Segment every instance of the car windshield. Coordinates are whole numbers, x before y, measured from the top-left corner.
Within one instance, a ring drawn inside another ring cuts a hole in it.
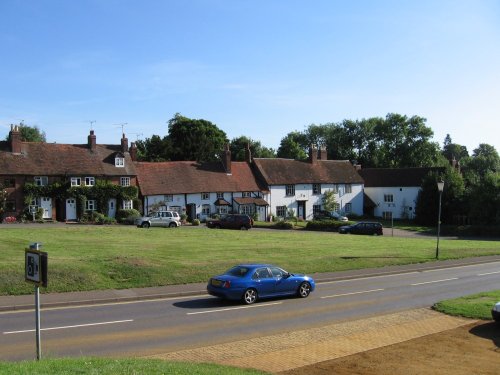
[[[247,267],[240,266],[236,266],[232,268],[225,272],[226,275],[229,275],[238,277],[242,277],[246,275],[249,271],[249,268]]]

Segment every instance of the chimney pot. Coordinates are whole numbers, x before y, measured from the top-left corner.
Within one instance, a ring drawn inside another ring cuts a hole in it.
[[[15,126],[11,125],[10,138],[11,148],[11,152],[15,154],[20,154],[21,152],[21,145],[22,143],[21,138],[21,134],[17,125]]]
[[[318,154],[317,150],[313,144],[311,144],[310,147],[309,157],[309,161],[311,164],[315,164],[317,161]]]
[[[94,151],[96,147],[96,137],[94,133],[94,130],[90,130],[90,134],[88,137],[88,146],[91,151]]]

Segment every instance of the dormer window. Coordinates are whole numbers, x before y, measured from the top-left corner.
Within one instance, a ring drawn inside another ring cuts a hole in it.
[[[116,156],[115,159],[115,167],[124,167],[125,161],[124,157],[120,156]]]
[[[35,185],[40,186],[47,186],[48,184],[48,177],[46,176],[35,176],[34,179]]]
[[[85,186],[94,186],[95,184],[95,178],[93,177],[85,177]]]
[[[81,178],[79,177],[72,177],[71,180],[71,186],[81,186]]]

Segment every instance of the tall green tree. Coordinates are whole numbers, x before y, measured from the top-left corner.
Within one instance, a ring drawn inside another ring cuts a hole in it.
[[[449,161],[454,160],[461,162],[469,157],[469,154],[466,146],[459,145],[452,142],[451,136],[448,133],[444,141],[442,152],[441,152],[445,159]]]
[[[276,152],[272,148],[268,148],[262,145],[260,141],[256,141],[248,137],[244,136],[240,136],[232,139],[230,143],[230,151],[231,149],[232,160],[239,161],[245,161],[245,150],[249,144],[252,157],[259,158],[276,158]]]
[[[150,138],[146,138],[144,141],[140,140],[136,142],[138,152],[137,157],[139,161],[143,161],[156,162],[166,161],[170,160],[171,147],[169,139],[166,136],[162,138],[158,135],[154,135]]]
[[[308,156],[305,150],[305,144],[307,144],[307,137],[303,133],[299,132],[291,132],[284,137],[281,141],[277,153],[277,158],[285,158],[299,160],[306,160]]]
[[[171,147],[170,159],[174,161],[181,160],[211,161],[217,160],[224,146],[228,141],[226,133],[209,121],[201,119],[191,119],[183,116],[178,113],[168,122],[168,137]]]

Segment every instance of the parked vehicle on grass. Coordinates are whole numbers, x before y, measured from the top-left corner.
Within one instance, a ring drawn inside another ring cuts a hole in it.
[[[492,310],[492,317],[496,322],[500,324],[500,302],[499,302],[495,304]]]
[[[350,220],[347,217],[342,215],[335,211],[325,211],[324,210],[317,212],[314,216],[314,220],[331,220],[346,221]]]
[[[137,218],[135,221],[135,226],[145,228],[154,227],[177,227],[181,226],[181,219],[179,214],[175,211],[158,211],[153,213],[149,216]]]
[[[381,223],[375,222],[359,222],[353,225],[343,226],[339,227],[339,233],[344,234],[351,233],[351,234],[374,235],[383,235],[383,228]]]
[[[208,293],[214,296],[225,299],[234,300],[240,300],[245,304],[252,304],[259,299],[295,295],[302,298],[306,298],[315,288],[315,282],[310,276],[289,273],[281,268],[273,265],[263,264],[241,264],[233,267],[224,273],[220,275],[210,278],[207,287]]]
[[[247,230],[253,227],[253,219],[247,215],[243,214],[228,214],[223,216],[219,219],[211,219],[207,220],[206,224],[208,228],[223,229],[236,229]]]

